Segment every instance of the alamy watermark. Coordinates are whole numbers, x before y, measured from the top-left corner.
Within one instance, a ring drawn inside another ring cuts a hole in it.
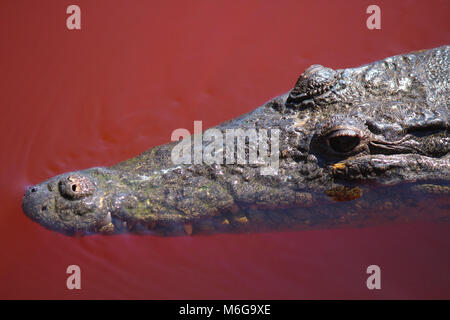
[[[69,5],[66,10],[66,13],[71,15],[67,17],[66,22],[66,27],[70,30],[80,30],[81,28],[81,10],[79,6],[77,5]]]
[[[366,23],[366,25],[369,30],[373,30],[376,29],[380,30],[381,28],[381,10],[379,6],[375,5],[371,5],[367,7],[366,12],[368,14],[372,14],[367,18]]]
[[[66,283],[66,285],[67,289],[71,290],[75,289],[80,290],[81,288],[81,270],[79,266],[77,265],[69,265],[66,270],[66,273],[71,275],[67,278]]]
[[[381,288],[381,270],[379,266],[377,265],[371,265],[367,267],[366,273],[370,275],[367,279],[366,281],[366,285],[369,290],[371,290],[375,289],[380,290]]]
[[[186,129],[181,128],[174,130],[171,136],[171,141],[177,141],[181,138],[182,140],[172,149],[171,156],[173,164],[235,164],[259,166],[261,175],[277,175],[279,166],[279,129],[259,129],[251,128],[247,129],[235,128],[230,128],[222,130],[215,128],[209,129],[202,133],[202,121],[194,121],[194,135],[191,136],[190,132]]]

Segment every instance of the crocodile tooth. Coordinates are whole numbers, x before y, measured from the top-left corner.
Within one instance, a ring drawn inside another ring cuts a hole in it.
[[[101,226],[104,226],[110,224],[112,221],[111,214],[109,211],[103,220],[101,224],[103,225]]]
[[[185,225],[184,223],[184,227],[183,225],[185,231],[187,235],[191,236],[193,231],[193,227],[192,223],[186,223]]]

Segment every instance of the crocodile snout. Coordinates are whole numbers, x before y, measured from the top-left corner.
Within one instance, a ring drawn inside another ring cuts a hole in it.
[[[51,214],[50,209],[50,203],[52,196],[51,192],[48,187],[44,183],[39,185],[31,186],[26,191],[24,196],[22,200],[22,207],[25,214],[33,220],[40,221],[47,220]]]

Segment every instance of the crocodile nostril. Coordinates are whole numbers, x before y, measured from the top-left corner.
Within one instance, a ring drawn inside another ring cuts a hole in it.
[[[94,187],[91,181],[87,177],[75,175],[73,176],[69,176],[63,179],[59,182],[59,187],[61,194],[65,197],[69,199],[79,199],[93,194],[94,190]]]
[[[33,187],[32,189],[31,187],[31,192],[36,192],[37,190],[37,188]]]

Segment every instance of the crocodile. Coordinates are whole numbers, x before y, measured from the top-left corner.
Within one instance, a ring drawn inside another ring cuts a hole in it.
[[[213,127],[214,131],[225,134],[232,130],[239,130],[245,159],[256,149],[251,142],[257,129],[260,143],[270,146],[255,153],[261,155],[276,151],[271,174],[263,173],[261,163],[234,161],[239,149],[232,149],[229,158],[219,153],[221,145],[216,143],[212,153],[221,161],[181,161],[173,155],[182,142],[185,154],[200,146],[203,151],[214,141],[205,135],[194,134],[177,141],[154,147],[135,157],[109,167],[98,167],[61,174],[27,189],[22,202],[23,211],[27,216],[45,227],[68,235],[135,233],[161,235],[186,235],[222,232],[254,232],[291,229],[301,230],[350,226],[357,227],[383,223],[429,218],[435,221],[449,221],[450,170],[448,150],[449,76],[449,58],[450,46],[445,46],[398,55],[358,67],[337,70],[319,65],[312,65],[301,74],[292,89],[248,113]]]

